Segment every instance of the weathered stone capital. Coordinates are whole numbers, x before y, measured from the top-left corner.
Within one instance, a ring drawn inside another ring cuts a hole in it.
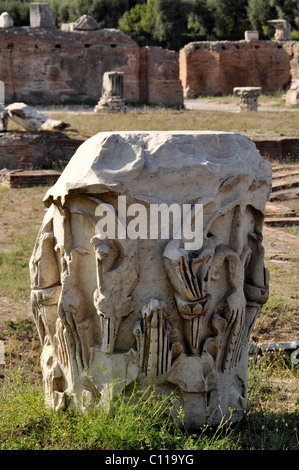
[[[154,383],[158,394],[176,388],[184,410],[184,426],[197,429],[204,423],[217,424],[234,409],[233,421],[239,420],[246,409],[248,338],[261,305],[267,300],[268,278],[263,259],[262,232],[266,201],[271,190],[271,165],[261,157],[253,142],[239,134],[220,132],[165,131],[137,132],[101,132],[81,145],[54,186],[47,193],[44,200],[48,210],[40,230],[30,263],[33,313],[42,343],[42,367],[47,401],[56,409],[68,401],[80,407],[100,400],[104,403],[122,391],[129,394],[135,382],[138,389],[144,389]],[[200,242],[189,249],[192,236]]]

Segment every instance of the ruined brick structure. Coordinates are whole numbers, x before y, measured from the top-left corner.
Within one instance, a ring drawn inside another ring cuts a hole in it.
[[[139,102],[170,105],[183,105],[183,91],[188,96],[233,94],[233,87],[256,86],[261,87],[263,93],[273,93],[281,89],[287,90],[291,83],[299,79],[299,41],[260,41],[256,39],[236,41],[206,41],[189,43],[179,52],[167,50],[160,47],[139,47],[132,38],[116,29],[101,29],[81,31],[67,31],[63,30],[27,27],[0,28],[0,78],[5,84],[6,102],[21,101],[34,104],[43,103],[61,103],[69,101],[78,102],[90,100],[98,101],[101,96],[103,73],[110,71],[124,72],[124,98],[126,102]]]
[[[13,188],[29,187],[36,186],[52,186],[58,179],[61,173],[55,170],[13,170],[2,172],[0,169],[0,181],[2,185]]]
[[[189,96],[204,95],[225,95],[234,93],[232,88],[250,86],[261,87],[263,93],[273,93],[279,90],[286,90],[291,82],[299,78],[299,41],[277,41],[241,40],[241,41],[193,42],[186,45],[180,52],[180,76],[184,90]]]
[[[127,35],[116,29],[100,29],[92,31],[63,31],[52,29],[22,27],[0,28],[0,79],[5,83],[6,102],[15,101],[23,101],[29,103],[64,102],[69,100],[78,102],[89,100],[99,100],[102,90],[102,78],[105,71],[115,71],[124,72],[124,99],[129,102],[137,102],[141,101],[171,105],[183,104],[183,92],[179,76],[179,69],[178,52],[170,51],[158,47],[140,48],[134,40]]]
[[[46,132],[41,131],[39,132],[8,132],[0,133],[0,184],[14,188],[36,186],[53,185],[59,177],[61,172],[57,171],[69,161],[80,145],[85,140],[68,138],[64,133],[57,131]]]
[[[16,132],[0,133],[0,169],[15,170],[24,170],[47,169],[60,166],[69,161],[83,140],[70,138],[61,132],[38,132],[34,133]]]
[[[160,47],[148,47],[140,48],[140,71],[139,80],[140,88],[140,101],[151,103],[174,104],[182,104],[183,91],[181,82],[179,76],[179,55],[177,52],[164,49]]]

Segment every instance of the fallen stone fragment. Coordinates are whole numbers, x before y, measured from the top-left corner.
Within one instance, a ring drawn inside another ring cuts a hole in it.
[[[29,131],[46,130],[62,130],[71,125],[63,121],[55,120],[48,118],[48,116],[37,111],[24,103],[20,103],[16,102],[9,105],[6,108],[8,115],[12,120]]]
[[[254,343],[250,343],[249,348],[249,353],[252,354],[275,351],[282,351],[290,356],[291,362],[295,365],[299,364],[299,340],[292,340],[294,341],[281,342],[273,343],[275,342],[269,343],[260,343],[256,344]]]
[[[71,125],[63,121],[55,120],[49,118],[41,125],[40,130],[56,130],[54,131],[62,130],[70,126]]]

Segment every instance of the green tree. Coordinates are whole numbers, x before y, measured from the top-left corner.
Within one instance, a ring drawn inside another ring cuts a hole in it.
[[[153,37],[159,42],[161,46],[171,49],[179,50],[186,42],[187,23],[188,3],[182,0],[155,0],[153,7],[154,19]]]
[[[188,12],[187,17],[187,34],[191,41],[198,40],[205,40],[214,39],[213,35],[214,21],[213,13],[209,8],[207,4],[207,0],[190,0]]]
[[[28,26],[30,22],[29,15],[30,5],[29,0],[22,1],[20,0],[6,0],[4,1],[0,1],[0,13],[4,12],[8,12],[12,17],[14,21],[14,26]]]
[[[74,6],[74,11],[78,18],[84,14],[88,14],[96,20],[101,28],[117,28],[119,20],[128,8],[131,3],[126,0],[76,0]]]
[[[274,27],[268,24],[268,20],[281,18],[289,21],[293,28],[299,27],[299,5],[298,0],[249,0],[248,5],[247,12],[250,23],[253,28],[259,31],[261,39],[274,37]]]
[[[273,34],[273,28],[268,24],[268,20],[277,18],[277,13],[275,8],[271,5],[269,0],[249,0],[247,10],[248,17],[252,29],[259,31],[259,37],[262,39],[270,39]]]
[[[269,0],[271,5],[271,6],[275,7],[277,14],[277,18],[285,19],[286,20],[294,27],[299,27],[299,4],[298,0]]]
[[[247,0],[208,0],[207,4],[214,17],[214,25],[213,32],[216,39],[239,40],[244,38],[244,32],[249,29],[249,21],[247,15]]]
[[[58,26],[59,26],[63,23],[67,23],[75,21],[77,18],[74,9],[74,0],[53,0],[49,2],[49,3],[52,9],[56,16],[57,27]]]
[[[124,32],[132,37],[141,45],[149,45],[154,43],[153,35],[154,19],[153,6],[155,0],[150,0],[145,4],[137,4],[123,15],[119,21],[119,28]]]

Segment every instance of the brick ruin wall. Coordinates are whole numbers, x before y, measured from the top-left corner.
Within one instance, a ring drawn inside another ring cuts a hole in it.
[[[15,169],[24,170],[47,169],[60,167],[63,163],[67,163],[71,158],[79,146],[84,141],[81,139],[72,139],[68,137],[61,132],[42,132],[30,133],[22,132],[16,133],[10,132],[0,133],[0,169],[15,170]]]
[[[68,101],[79,102],[90,100],[99,100],[102,93],[102,78],[105,71],[117,71],[124,72],[124,97],[127,102],[134,102],[145,101],[151,103],[175,105],[183,103],[183,91],[179,76],[179,67],[178,52],[168,51],[158,47],[140,48],[132,38],[118,30],[112,29],[103,29],[92,31],[75,31],[71,32],[38,28],[22,27],[0,29],[0,79],[5,83],[6,102],[21,101],[34,104],[43,103],[60,103]]]
[[[105,71],[124,71],[124,97],[127,102],[140,102],[171,105],[183,104],[183,91],[191,96],[204,95],[219,95],[232,94],[234,86],[261,86],[263,93],[273,93],[281,89],[286,90],[292,81],[299,79],[299,41],[222,41],[212,42],[206,41],[189,43],[179,53],[158,47],[139,47],[135,41],[127,35],[116,29],[103,29],[92,31],[66,31],[26,27],[0,28],[0,78],[5,84],[6,102],[21,101],[32,104],[95,101],[100,99],[102,91],[102,78]]]
[[[140,101],[151,103],[160,103],[168,105],[175,104],[183,104],[183,90],[179,75],[179,54],[174,51],[166,50],[160,47],[146,47],[140,49]]]
[[[263,93],[274,93],[280,90],[286,90],[292,81],[299,79],[299,41],[263,41],[255,40],[247,41],[240,41],[194,42],[186,45],[180,52],[179,60],[180,64],[180,77],[184,91],[188,96],[209,95],[224,95],[233,94],[233,87],[244,86],[261,86]]]
[[[36,186],[53,185],[59,177],[62,167],[69,162],[79,146],[85,141],[81,139],[73,139],[58,131],[41,131],[36,133],[18,132],[6,132],[0,133],[0,184],[14,188]]]

